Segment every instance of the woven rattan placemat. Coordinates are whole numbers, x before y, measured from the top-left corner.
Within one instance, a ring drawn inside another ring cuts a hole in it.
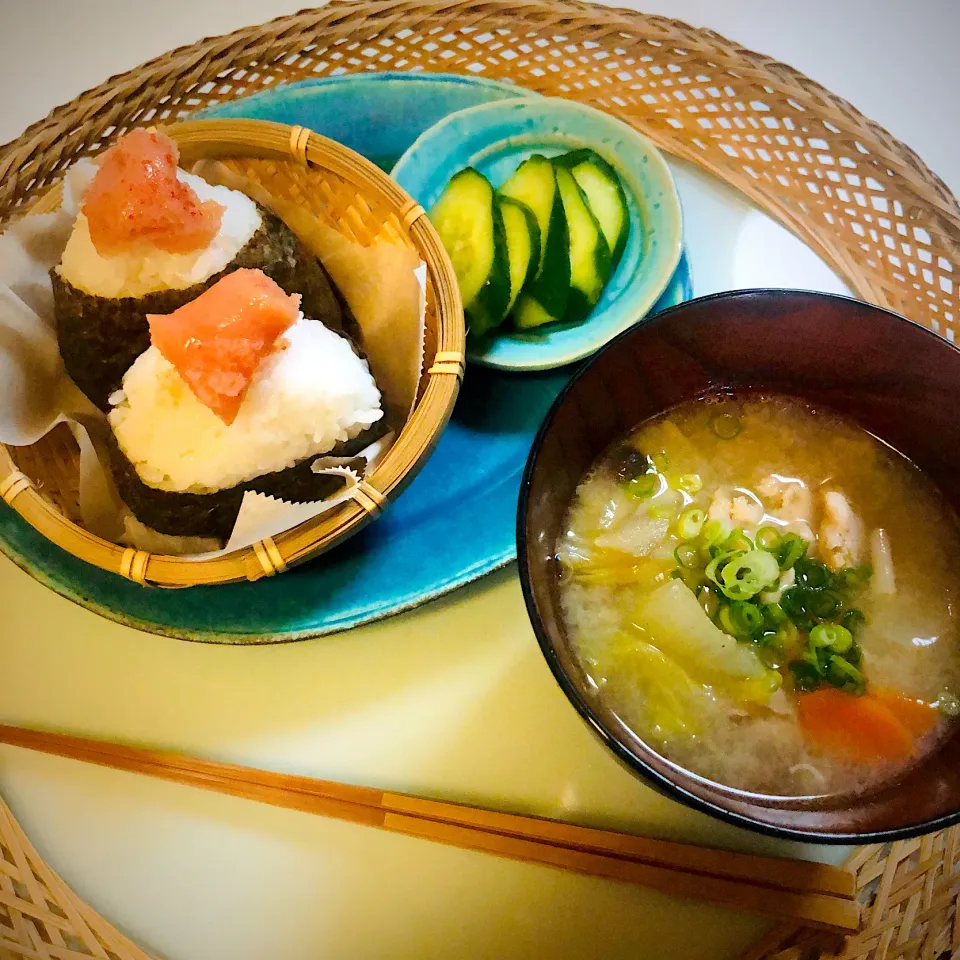
[[[362,71],[407,70],[468,74],[512,81],[544,94],[574,98],[613,113],[642,130],[670,154],[692,161],[732,184],[808,243],[866,300],[894,309],[953,340],[956,331],[960,270],[960,207],[948,189],[911,150],[848,104],[790,67],[746,50],[716,34],[672,20],[574,2],[467,0],[458,4],[375,0],[332,4],[180,48],[80,95],[0,149],[0,219],[15,215],[58,178],[73,159],[94,153],[129,127],[178,119],[202,107],[299,80]],[[865,911],[863,932],[839,947],[839,954],[806,932],[780,927],[747,955],[753,960],[797,960],[814,955],[885,959],[959,957],[957,828],[918,839],[862,848],[854,855]],[[0,957],[146,957],[84,904],[42,863],[4,806],[0,809]]]

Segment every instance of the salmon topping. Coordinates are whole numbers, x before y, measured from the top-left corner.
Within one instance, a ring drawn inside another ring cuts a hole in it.
[[[275,348],[278,339],[299,318],[299,294],[288,295],[271,279],[259,270],[239,269],[228,274],[194,300],[167,315],[147,315],[152,343],[175,368],[197,398],[229,426],[235,420],[258,366]]]

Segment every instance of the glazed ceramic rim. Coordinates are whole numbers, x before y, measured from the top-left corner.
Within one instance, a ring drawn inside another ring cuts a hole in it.
[[[661,227],[662,260],[656,273],[650,275],[642,285],[630,280],[611,305],[571,328],[585,332],[609,310],[624,314],[613,329],[590,339],[587,345],[575,345],[561,354],[555,351],[547,360],[536,360],[537,354],[546,355],[550,348],[536,343],[525,345],[517,342],[517,349],[529,350],[530,357],[519,362],[487,356],[473,349],[468,338],[466,352],[468,361],[508,372],[532,372],[560,368],[592,356],[644,318],[668,286],[683,253],[683,211],[673,174],[660,151],[652,141],[637,129],[615,115],[564,97],[545,97],[519,88],[519,97],[477,105],[452,112],[423,132],[407,149],[391,170],[391,175],[409,194],[410,188],[404,184],[405,175],[417,168],[412,159],[446,130],[468,118],[509,109],[515,111],[524,109],[528,103],[545,110],[559,110],[608,127],[633,146],[640,148],[656,180],[664,189],[656,218]],[[590,143],[575,130],[565,137],[556,133],[556,145],[576,149],[587,147],[595,151],[616,170],[624,187],[645,220],[652,219],[647,195],[634,187],[638,178],[632,172],[633,166],[601,144]],[[489,157],[505,144],[529,136],[514,134],[498,136],[473,152]],[[551,142],[553,133],[537,131],[536,139]],[[650,260],[649,252],[640,256],[640,263]]]
[[[200,109],[190,114],[189,119],[239,119],[245,117],[245,110],[250,106],[282,101],[301,91],[340,88],[346,85],[355,87],[375,83],[398,81],[408,84],[412,81],[433,84],[455,84],[465,86],[481,86],[505,92],[515,92],[514,99],[524,97],[543,97],[539,93],[514,84],[489,78],[450,73],[413,73],[401,71],[385,71],[374,73],[345,74],[334,76],[309,78]]]
[[[892,311],[849,296],[792,288],[755,288],[722,292],[696,298],[674,306],[625,331],[609,342],[580,367],[555,400],[536,435],[522,477],[517,516],[517,546],[518,572],[527,613],[541,651],[556,681],[582,719],[622,764],[670,798],[725,822],[776,838],[824,845],[858,845],[908,839],[960,824],[960,809],[941,817],[913,825],[869,832],[831,833],[776,826],[696,796],[634,754],[600,717],[564,669],[537,612],[527,560],[529,548],[526,526],[532,477],[544,439],[552,428],[559,409],[586,374],[608,351],[615,350],[621,342],[640,328],[668,321],[672,315],[692,306],[719,301],[778,297],[793,295],[824,299],[836,304],[854,304],[884,313],[940,341],[944,346],[960,353],[960,348],[923,325]]]

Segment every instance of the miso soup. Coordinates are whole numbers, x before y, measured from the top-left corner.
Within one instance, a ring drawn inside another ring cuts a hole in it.
[[[960,710],[960,659],[955,586],[960,565],[960,527],[933,485],[907,459],[839,415],[786,396],[746,393],[691,401],[645,424],[605,453],[578,486],[558,548],[565,622],[595,695],[652,749],[696,774],[736,788],[773,795],[817,795],[863,789],[899,776],[940,743]]]

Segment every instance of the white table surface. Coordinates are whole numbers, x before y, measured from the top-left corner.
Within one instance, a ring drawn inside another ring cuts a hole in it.
[[[47,591],[0,556],[0,721],[145,742],[221,759],[741,849],[836,859],[842,852],[780,843],[728,827],[660,797],[625,772],[588,733],[549,675],[527,623],[515,571],[508,569],[409,615],[330,638],[262,649],[207,647],[142,634],[98,618]],[[178,960],[312,960],[316,958],[710,958],[734,957],[767,928],[768,922],[631,887],[504,860],[3,747],[0,751],[0,790],[35,844],[78,893],[149,951]],[[914,147],[954,190],[960,193],[960,60],[954,53],[960,25],[958,0],[644,0],[643,9],[704,25],[797,67],[847,99]],[[298,0],[0,0],[0,143],[85,88],[177,45],[297,10]],[[790,236],[731,194],[685,167],[678,172],[696,293],[766,283],[840,291],[843,284]]]

